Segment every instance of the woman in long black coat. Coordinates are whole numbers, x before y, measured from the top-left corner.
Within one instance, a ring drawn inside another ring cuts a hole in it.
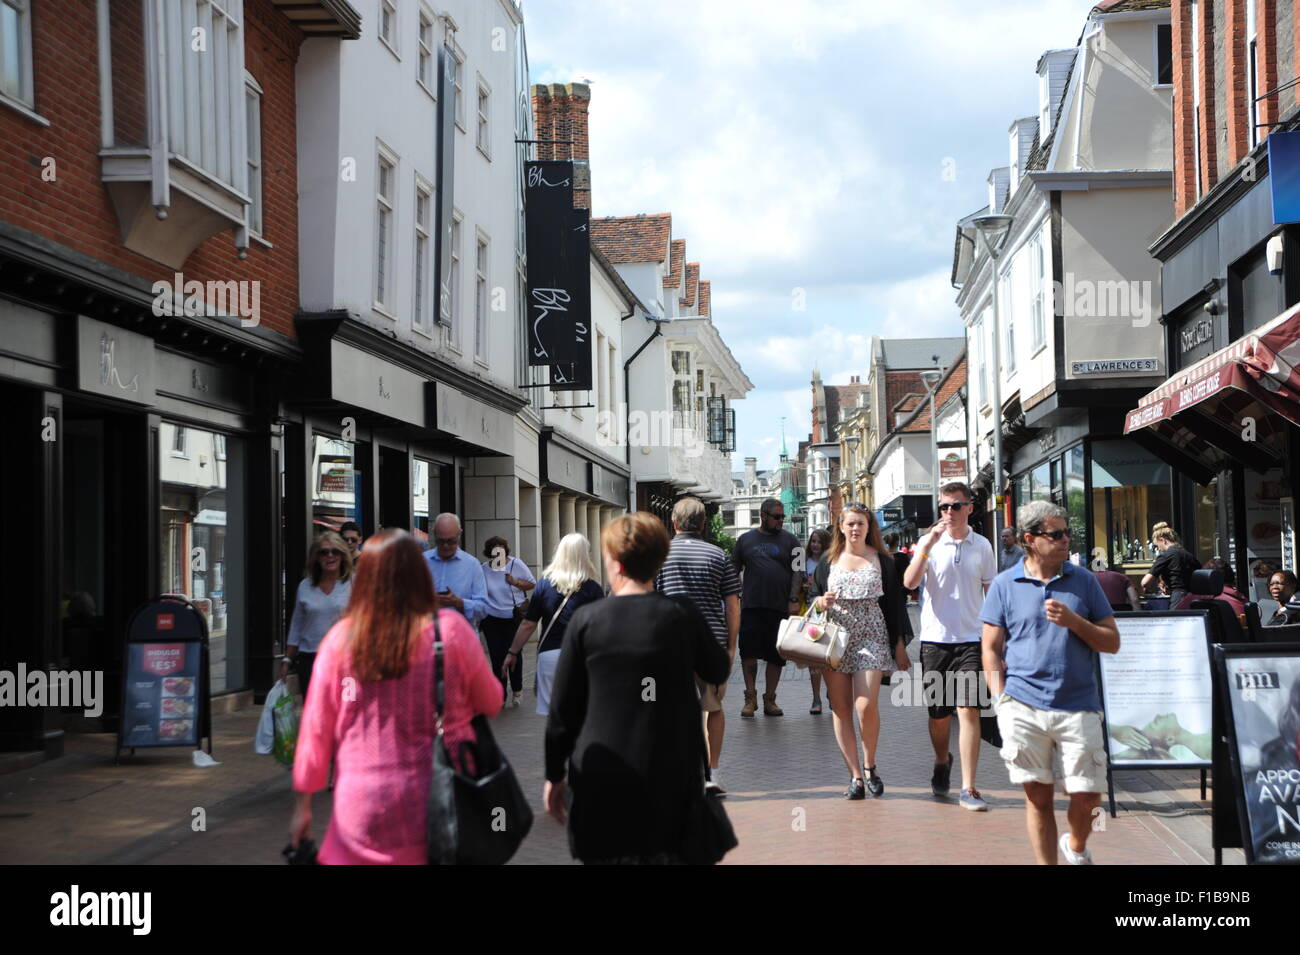
[[[547,811],[562,824],[568,816],[571,852],[585,863],[666,864],[685,862],[687,825],[696,803],[703,798],[705,746],[695,675],[712,684],[726,682],[730,666],[726,653],[713,637],[695,607],[654,592],[653,581],[671,545],[663,523],[649,513],[639,512],[613,520],[600,537],[612,598],[579,607],[569,622],[555,677],[545,743],[546,780],[544,798]]]

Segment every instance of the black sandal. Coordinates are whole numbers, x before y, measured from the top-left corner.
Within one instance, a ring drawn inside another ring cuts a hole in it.
[[[884,789],[883,783],[876,772],[876,766],[865,768],[868,775],[866,782],[866,787],[873,797],[878,798],[883,795]]]

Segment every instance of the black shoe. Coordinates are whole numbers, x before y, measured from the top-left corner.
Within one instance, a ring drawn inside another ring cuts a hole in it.
[[[942,797],[948,795],[950,791],[950,778],[953,761],[953,756],[949,752],[946,765],[940,766],[936,765],[931,779],[932,792],[935,797]]]
[[[865,790],[862,778],[853,778],[845,794],[845,798],[849,800],[860,800],[865,799]]]
[[[883,795],[884,789],[883,783],[877,774],[874,766],[867,769],[868,777],[866,781],[866,787],[870,792],[873,797],[878,798]]]

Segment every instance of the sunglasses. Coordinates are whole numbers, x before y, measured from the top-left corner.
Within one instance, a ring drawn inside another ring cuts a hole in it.
[[[323,549],[319,551],[320,557],[332,557],[343,558],[343,552],[332,548],[330,549]]]
[[[785,520],[785,514],[773,514],[764,512],[763,516],[770,518],[774,520],[783,521]]]
[[[942,513],[951,510],[959,510],[968,505],[972,502],[966,501],[968,502],[956,502],[942,503],[938,505],[938,510]]]
[[[359,543],[359,537],[343,537],[346,544],[353,545]]]
[[[441,545],[448,545],[448,546],[459,543],[459,537],[445,538],[435,537],[436,544]]]
[[[1069,529],[1059,530],[1044,532],[1029,532],[1031,536],[1040,537],[1047,537],[1054,541],[1058,541],[1064,538],[1068,538],[1072,535]]]

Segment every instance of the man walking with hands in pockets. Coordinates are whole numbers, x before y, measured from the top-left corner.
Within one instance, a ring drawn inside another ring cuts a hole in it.
[[[949,750],[952,713],[958,714],[962,783],[958,804],[971,811],[985,811],[989,808],[974,784],[980,746],[979,683],[981,668],[981,611],[987,591],[997,574],[996,558],[989,542],[968,525],[974,496],[967,485],[954,481],[939,490],[939,520],[917,546],[915,556],[904,576],[904,587],[910,590],[922,586],[920,628],[922,671],[929,716],[930,739],[936,756],[931,791],[938,798],[949,793],[953,756]]]
[[[983,665],[988,684],[995,697],[998,723],[1004,742],[1002,753],[1012,783],[1024,785],[1028,831],[1038,864],[1057,864],[1058,848],[1071,865],[1091,865],[1093,860],[1086,846],[1095,809],[1106,786],[1106,761],[1102,724],[1102,705],[1095,678],[1097,652],[1117,653],[1121,639],[1110,604],[1093,574],[1069,561],[1070,535],[1067,510],[1044,501],[1034,501],[1020,508],[1017,515],[1026,555],[1022,563],[998,576],[989,590],[980,616],[983,622]],[[1058,839],[1053,804],[1055,754],[1059,754],[1069,805],[1069,831]]]

